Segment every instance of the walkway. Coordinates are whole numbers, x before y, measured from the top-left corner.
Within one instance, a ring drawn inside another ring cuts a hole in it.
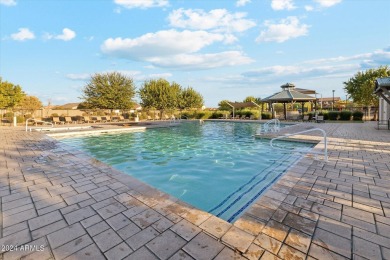
[[[1,201],[0,232],[1,259],[245,259],[390,259],[390,132],[385,130],[374,130],[374,123],[354,124],[316,124],[308,123],[292,127],[284,131],[296,131],[313,127],[321,127],[331,136],[329,143],[330,158],[328,163],[313,160],[310,156],[305,157],[291,169],[233,225],[156,190],[80,152],[73,151],[40,133],[25,133],[22,128],[0,127],[0,191]]]

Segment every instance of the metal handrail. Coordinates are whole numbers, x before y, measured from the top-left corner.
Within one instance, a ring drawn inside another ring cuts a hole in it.
[[[293,152],[308,153],[315,154],[319,154],[324,155],[324,161],[328,161],[327,142],[327,137],[326,133],[323,129],[317,128],[313,128],[315,129],[311,129],[294,133],[290,134],[285,134],[285,135],[273,138],[270,142],[270,146],[275,149],[283,150],[288,151],[292,151],[278,147],[276,147],[273,145],[273,141],[276,140],[282,139],[287,137],[296,135],[304,133],[316,131],[320,131],[323,135],[324,139],[324,152],[322,153],[323,152],[309,151],[311,152],[305,151],[293,150]]]
[[[29,120],[36,122],[34,123],[39,123],[48,124],[48,125],[50,124],[52,128],[54,126],[53,123],[48,122],[39,120],[35,120],[34,118],[30,118],[26,120],[25,130],[27,133],[28,129],[28,124]],[[31,132],[31,127],[30,130]]]
[[[263,124],[262,131],[260,129],[260,133],[275,132],[279,132],[280,130],[280,120],[278,119],[272,119]],[[270,126],[273,122],[274,126],[270,128]]]

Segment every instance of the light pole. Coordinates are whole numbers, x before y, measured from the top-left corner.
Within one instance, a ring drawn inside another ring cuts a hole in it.
[[[335,90],[332,90],[333,94],[332,108],[332,112],[334,109],[334,94]]]

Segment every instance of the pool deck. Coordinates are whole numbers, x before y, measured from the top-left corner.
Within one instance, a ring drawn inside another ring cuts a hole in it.
[[[374,122],[360,123],[305,123],[283,129],[281,133],[298,131],[318,127],[325,130],[328,135],[329,162],[314,160],[313,156],[305,156],[296,164],[276,183],[238,220],[232,224],[175,199],[80,152],[71,149],[40,132],[25,132],[23,127],[0,127],[0,205],[1,245],[0,259],[186,259],[382,259],[390,259],[390,130],[376,130]],[[319,135],[315,134],[307,138],[319,140]],[[323,144],[318,144],[316,149],[322,149]]]

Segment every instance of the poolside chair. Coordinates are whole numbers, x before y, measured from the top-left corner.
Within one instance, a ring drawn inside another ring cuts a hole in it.
[[[164,116],[164,120],[170,120],[170,118],[166,113]]]
[[[325,123],[324,116],[317,116],[316,118],[316,122],[319,123]]]
[[[159,115],[156,114],[155,116],[155,120],[161,120],[159,116]]]
[[[119,116],[119,121],[128,121],[123,117],[125,116]]]
[[[111,122],[111,116],[105,116],[101,118],[107,122]]]
[[[304,115],[302,121],[305,122],[309,122],[309,115]]]
[[[36,127],[38,124],[44,124],[42,122],[42,118],[38,117],[35,117],[33,122]]]
[[[60,120],[60,118],[58,117],[53,117],[52,120],[54,124],[54,125],[61,124],[65,124],[65,122]]]
[[[87,116],[83,116],[81,120],[83,123],[94,123],[94,121],[89,118],[91,117]]]
[[[91,117],[92,119],[95,123],[100,122],[101,122],[101,117],[99,116],[95,116]]]
[[[10,118],[5,118],[7,117],[1,119],[1,125],[4,125],[9,124],[11,127],[12,123],[12,119]]]
[[[77,122],[73,121],[71,117],[67,116],[66,118],[65,116],[65,123],[68,124],[75,123]]]

